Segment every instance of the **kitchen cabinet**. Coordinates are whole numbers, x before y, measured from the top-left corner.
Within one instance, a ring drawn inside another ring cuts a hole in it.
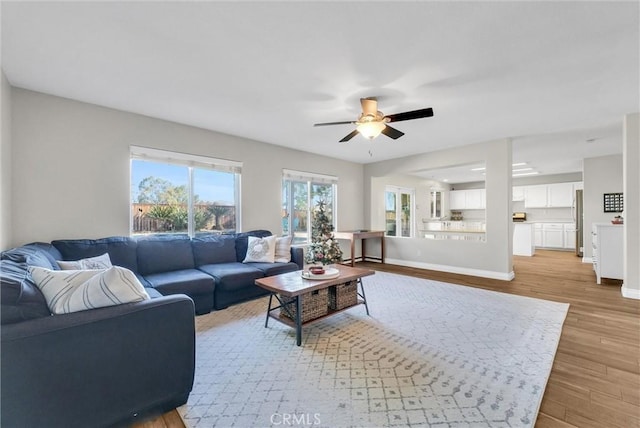
[[[563,248],[568,249],[575,249],[576,243],[576,229],[575,224],[571,223],[572,224],[564,224],[563,230],[564,232],[564,244]]]
[[[485,189],[471,189],[465,191],[465,205],[466,209],[485,209],[486,205],[486,193]]]
[[[581,188],[582,183],[552,183],[554,184],[524,186],[524,199],[526,208],[560,208],[564,207],[569,208],[574,206],[575,189]]]
[[[535,252],[534,237],[534,225],[530,223],[514,223],[513,246],[513,255],[526,256],[533,256]]]
[[[572,207],[574,204],[574,187],[573,183],[556,183],[547,185],[548,195],[548,207]]]
[[[460,210],[466,208],[466,190],[461,190],[455,191],[449,191],[450,205],[450,210]]]
[[[514,186],[512,189],[512,201],[515,202],[524,201],[525,199],[525,187],[523,186]]]
[[[564,225],[561,223],[544,223],[542,226],[542,235],[543,247],[548,248],[564,248]]]
[[[525,191],[525,208],[547,208],[547,194],[548,192],[547,185],[535,185],[533,186],[526,186]]]
[[[455,190],[449,192],[449,205],[451,210],[478,209],[485,209],[486,205],[486,193],[485,189],[471,189],[467,190]]]
[[[541,223],[538,223],[534,224],[534,245],[537,247],[543,247],[543,238],[542,225]]]
[[[596,274],[596,283],[601,285],[601,278],[623,279],[623,236],[624,226],[604,223],[594,223],[592,226],[592,256],[593,268]]]

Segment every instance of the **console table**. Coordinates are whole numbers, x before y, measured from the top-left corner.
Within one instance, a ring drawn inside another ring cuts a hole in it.
[[[363,262],[367,259],[375,260],[384,263],[385,251],[385,246],[384,239],[385,231],[380,231],[357,230],[353,231],[348,231],[334,232],[334,238],[339,239],[350,240],[351,258],[344,261],[350,261],[350,264],[353,268],[355,261],[355,241],[359,239],[361,240],[361,256],[358,258]],[[370,238],[380,238],[381,253],[381,257],[366,257],[366,246],[365,241]]]

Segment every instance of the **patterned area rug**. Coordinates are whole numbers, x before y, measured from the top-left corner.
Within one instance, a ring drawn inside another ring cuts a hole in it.
[[[197,344],[195,385],[187,404],[178,409],[188,427],[256,427],[275,426],[360,427],[532,427],[535,421],[569,305],[387,273],[378,272],[363,279],[371,316],[366,315],[364,306],[358,306],[304,327],[302,347],[295,346],[295,330],[273,320],[264,328],[267,297],[196,318]]]

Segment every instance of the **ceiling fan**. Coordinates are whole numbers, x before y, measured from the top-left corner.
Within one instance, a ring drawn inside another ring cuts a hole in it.
[[[404,133],[394,128],[390,127],[387,123],[416,119],[433,116],[433,108],[427,108],[388,115],[384,115],[382,112],[377,110],[377,99],[374,97],[360,98],[362,108],[362,112],[356,121],[346,121],[322,123],[317,123],[313,126],[325,126],[332,125],[355,124],[357,128],[339,141],[346,142],[353,138],[355,135],[360,134],[369,139],[373,139],[382,133],[383,134],[395,140],[404,135]]]

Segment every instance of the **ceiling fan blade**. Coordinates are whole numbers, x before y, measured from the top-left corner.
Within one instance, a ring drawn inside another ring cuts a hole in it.
[[[404,135],[404,133],[398,130],[387,125],[381,132],[383,134],[395,140],[399,138]]]
[[[409,120],[422,118],[429,117],[433,117],[433,110],[434,109],[430,108],[423,109],[405,112],[393,114],[385,116],[386,119],[388,119],[388,122],[393,122]]]
[[[363,115],[365,116],[370,115],[374,117],[376,116],[377,112],[377,99],[373,97],[368,97],[370,98],[361,98],[360,100],[362,108]]]
[[[317,123],[313,125],[314,127],[321,126],[337,125],[350,124],[355,124],[355,121],[341,121],[339,122],[335,122],[321,123]]]
[[[340,140],[338,141],[341,142],[346,142],[353,138],[355,136],[359,133],[358,130],[355,130]]]

